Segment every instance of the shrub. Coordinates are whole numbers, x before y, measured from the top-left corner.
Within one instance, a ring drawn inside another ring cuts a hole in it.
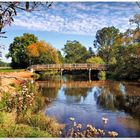
[[[98,78],[101,80],[106,80],[106,72],[104,71],[100,71],[98,75]]]
[[[105,64],[105,63],[102,59],[101,57],[95,56],[96,57],[92,57],[86,60],[87,63],[96,64]]]

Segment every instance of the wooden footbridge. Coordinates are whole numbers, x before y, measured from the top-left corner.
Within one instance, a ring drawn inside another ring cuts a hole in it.
[[[62,77],[63,71],[68,70],[66,71],[79,70],[88,70],[89,72],[89,79],[91,79],[91,71],[93,70],[98,71],[102,71],[102,70],[106,71],[108,69],[108,65],[102,65],[104,64],[100,65],[90,64],[85,63],[83,64],[79,63],[81,64],[75,63],[77,64],[54,64],[38,65],[32,65],[27,69],[33,72],[39,72],[52,70],[56,71],[60,71]]]
[[[105,72],[108,68],[108,66],[103,64],[101,65],[90,64],[84,63],[86,64],[53,64],[39,65],[32,65],[27,69],[34,71],[41,71],[56,70],[61,70],[59,71],[68,70],[97,70],[101,71],[99,70],[105,70]]]

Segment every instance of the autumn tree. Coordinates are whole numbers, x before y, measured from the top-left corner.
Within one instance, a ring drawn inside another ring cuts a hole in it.
[[[12,59],[11,66],[14,68],[24,68],[28,67],[30,63],[29,58],[27,54],[26,48],[30,45],[38,41],[38,39],[35,35],[26,33],[24,33],[23,36],[17,37],[15,37],[13,43],[10,44],[9,49],[9,54],[8,52],[7,57]]]
[[[67,42],[62,50],[64,51],[65,58],[65,62],[68,63],[82,63],[86,62],[86,60],[89,55],[89,51],[87,51],[86,47],[83,46],[80,42],[76,41],[67,41]]]
[[[50,8],[53,2],[27,2],[15,1],[13,2],[0,2],[0,38],[6,38],[5,34],[5,30],[4,32],[3,30],[6,25],[9,25],[14,22],[14,18],[20,10],[28,12],[31,12],[43,7],[48,9],[49,8]],[[2,55],[1,49],[5,48],[4,47],[4,46],[1,42],[0,44],[0,52]],[[1,54],[0,57],[2,56]]]
[[[30,64],[53,64],[60,63],[59,56],[57,50],[50,45],[50,44],[43,41],[39,41],[37,42],[32,44],[27,47],[27,54],[29,58]]]

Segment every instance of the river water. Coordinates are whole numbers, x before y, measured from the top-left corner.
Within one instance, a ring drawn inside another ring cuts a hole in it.
[[[115,131],[119,133],[118,137],[140,137],[140,83],[135,82],[113,81],[89,81],[85,77],[66,75],[60,81],[59,78],[50,80],[46,79],[42,81],[38,81],[42,96],[46,97],[46,100],[50,99],[50,104],[49,102],[45,109],[45,114],[54,117],[61,123],[66,124],[66,130],[70,123],[69,117],[73,117],[77,123],[81,123],[84,127],[88,124],[92,124],[96,128],[103,129],[109,131]],[[101,121],[103,117],[109,118],[106,125]]]

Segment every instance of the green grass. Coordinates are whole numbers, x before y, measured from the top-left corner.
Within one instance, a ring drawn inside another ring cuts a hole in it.
[[[13,113],[0,112],[0,138],[5,137],[58,137],[59,135],[60,130],[62,127],[61,125],[57,123],[55,119],[48,117],[42,114],[31,115],[31,117],[30,118],[26,117],[22,118],[20,122],[16,123],[15,117]]]
[[[6,68],[0,68],[0,72],[17,72],[24,71],[24,69],[18,69]]]

